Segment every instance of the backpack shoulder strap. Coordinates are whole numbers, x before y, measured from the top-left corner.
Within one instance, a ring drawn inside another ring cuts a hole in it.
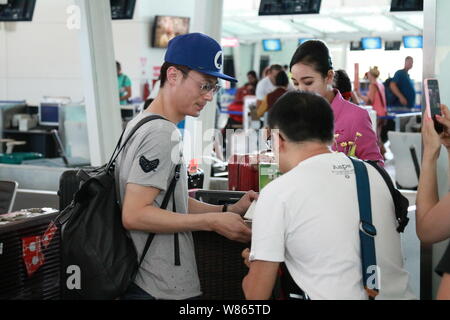
[[[395,187],[389,175],[386,170],[378,165],[376,161],[365,161],[374,167],[379,173],[383,178],[388,187],[395,206],[395,212],[396,218],[398,225],[397,230],[399,233],[403,232],[409,222],[409,218],[407,217],[408,211],[409,203],[408,199],[401,194]]]
[[[123,137],[126,130],[126,127],[123,131],[121,135],[114,151],[110,159],[106,168],[108,172],[110,168],[120,153],[124,148],[134,134],[141,126],[150,121],[160,119],[168,121],[168,120],[163,117],[159,115],[152,115],[144,118],[139,121],[133,128],[128,135],[126,139],[123,144],[121,143]]]
[[[180,174],[180,170],[181,166],[179,163],[175,168],[175,173],[173,178],[163,200],[160,208],[162,209],[166,209],[170,198],[173,194],[174,198],[173,200],[175,203],[175,197],[174,193],[177,182],[179,180]],[[151,243],[152,242],[155,235],[154,233],[149,233],[147,240],[145,245],[139,262],[138,267],[139,268],[143,261]]]
[[[378,274],[376,258],[376,251],[374,239],[378,232],[372,222],[371,197],[369,180],[366,166],[363,161],[354,159],[349,157],[353,164],[355,172],[360,218],[360,235],[361,255],[363,282],[364,289],[367,293],[370,300],[374,300],[379,293],[378,280]],[[371,281],[371,277],[373,277],[373,272],[375,272],[375,282]]]

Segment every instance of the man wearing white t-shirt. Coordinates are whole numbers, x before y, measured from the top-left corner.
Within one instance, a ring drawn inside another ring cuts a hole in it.
[[[274,129],[273,138],[279,158],[280,171],[284,174],[269,184],[262,190],[254,212],[251,251],[247,248],[242,254],[250,271],[243,281],[243,289],[247,299],[270,299],[280,265],[283,261],[296,285],[311,299],[368,299],[363,283],[359,230],[360,218],[354,170],[351,160],[342,153],[332,153],[329,147],[333,140],[333,112],[327,101],[312,93],[290,92],[282,96],[269,111],[269,128]],[[416,299],[409,288],[409,275],[403,266],[403,260],[393,201],[387,185],[376,169],[366,163],[370,184],[373,224],[376,228],[375,247],[380,292],[376,299]]]
[[[266,95],[277,89],[276,82],[276,77],[281,70],[283,70],[282,65],[274,64],[270,66],[267,76],[257,83],[255,94],[257,99],[257,103],[256,107],[259,107],[259,105]],[[291,91],[295,90],[292,84],[289,81],[288,90]]]

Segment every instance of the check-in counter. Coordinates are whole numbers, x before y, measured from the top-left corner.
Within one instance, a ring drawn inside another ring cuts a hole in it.
[[[19,165],[0,164],[0,180],[13,180],[19,182],[19,188],[17,192],[13,210],[17,210],[27,208],[36,208],[49,207],[57,209],[59,208],[59,202],[57,193],[59,186],[59,180],[62,173],[71,168],[57,167],[51,167]]]

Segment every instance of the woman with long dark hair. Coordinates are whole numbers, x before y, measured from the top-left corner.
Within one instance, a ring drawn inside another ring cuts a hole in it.
[[[290,65],[293,83],[299,90],[313,92],[320,95],[329,101],[332,107],[334,115],[334,120],[335,142],[332,147],[334,151],[339,151],[364,160],[373,160],[383,163],[383,157],[380,152],[377,136],[373,129],[369,114],[366,110],[344,99],[338,90],[332,88],[334,76],[332,61],[327,47],[325,43],[319,40],[309,40],[299,46],[293,56]]]

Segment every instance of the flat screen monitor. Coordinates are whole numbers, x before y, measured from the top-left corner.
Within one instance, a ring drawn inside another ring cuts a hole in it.
[[[360,51],[365,49],[362,46],[362,42],[360,41],[351,41],[350,44],[350,51]]]
[[[321,0],[261,0],[259,10],[259,15],[284,15],[307,14],[319,14],[321,5]]]
[[[266,51],[281,51],[282,49],[281,44],[281,40],[279,39],[265,39],[267,40],[262,40],[263,50]]]
[[[312,14],[320,12],[320,6],[321,0],[261,0],[259,7],[259,16],[267,16],[287,14],[291,15],[294,14]]]
[[[58,126],[59,124],[59,110],[60,104],[50,103],[41,103],[39,110],[39,124],[45,126]]]
[[[391,6],[390,10],[391,12],[412,11],[423,11],[423,0],[392,0],[391,2]]]
[[[423,37],[421,36],[404,36],[403,38],[403,42],[404,48],[423,48]]]
[[[6,22],[27,21],[32,21],[36,0],[9,0],[7,1],[0,2],[0,21]]]
[[[113,20],[128,19],[133,19],[133,17],[135,6],[136,0],[110,0],[111,12],[111,16]]]
[[[161,48],[166,48],[170,40],[179,35],[185,34],[189,32],[190,17],[163,16],[156,16],[154,23],[152,37],[152,47]]]
[[[366,37],[361,39],[362,46],[364,50],[381,49],[382,47],[382,41],[380,37]]]
[[[385,44],[385,50],[388,51],[400,50],[401,45],[401,41],[386,41]]]

